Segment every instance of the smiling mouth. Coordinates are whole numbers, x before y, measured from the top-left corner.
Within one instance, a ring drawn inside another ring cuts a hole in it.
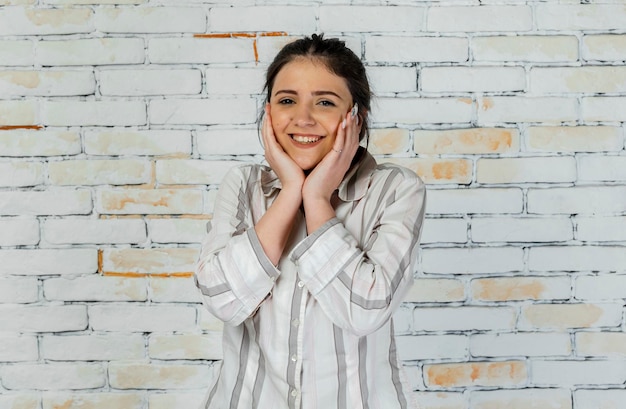
[[[320,136],[310,136],[298,135],[292,134],[291,137],[295,142],[302,144],[312,144],[317,142],[321,140],[323,138]]]

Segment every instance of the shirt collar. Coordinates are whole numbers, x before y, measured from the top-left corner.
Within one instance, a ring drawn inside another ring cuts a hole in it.
[[[376,162],[372,155],[363,147],[359,147],[356,154],[353,163],[344,177],[338,188],[338,197],[344,201],[353,201],[361,199],[365,194],[370,183],[371,176],[376,167]],[[264,167],[261,176],[261,182],[265,196],[269,196],[273,194],[276,189],[281,189],[282,185],[275,172],[268,167]]]

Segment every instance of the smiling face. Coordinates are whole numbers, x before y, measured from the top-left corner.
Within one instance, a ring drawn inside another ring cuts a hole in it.
[[[277,140],[287,154],[304,170],[310,170],[316,166],[333,147],[339,126],[352,106],[352,97],[345,80],[329,71],[322,62],[303,57],[294,60],[285,65],[276,76],[270,99],[270,112],[274,132]]]

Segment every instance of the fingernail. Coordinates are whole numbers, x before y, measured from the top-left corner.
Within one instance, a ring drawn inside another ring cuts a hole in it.
[[[346,119],[344,118],[341,124],[342,129],[345,129],[346,125]]]
[[[358,109],[358,105],[359,104],[355,103],[351,111],[351,117],[355,117],[357,115]]]

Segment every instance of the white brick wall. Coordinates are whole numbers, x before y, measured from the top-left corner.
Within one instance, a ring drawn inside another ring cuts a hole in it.
[[[263,161],[256,125],[265,68],[282,45],[299,35],[321,32],[340,37],[365,61],[375,95],[369,148],[380,160],[399,163],[416,170],[430,187],[416,283],[395,317],[399,353],[421,409],[473,409],[549,407],[556,409],[622,408],[626,375],[626,85],[626,7],[618,0],[574,1],[341,0],[300,2],[296,1],[0,0],[0,409],[113,408],[146,409],[196,408],[215,375],[215,364],[221,357],[221,323],[199,303],[191,275],[217,188],[227,170],[239,161]]]

